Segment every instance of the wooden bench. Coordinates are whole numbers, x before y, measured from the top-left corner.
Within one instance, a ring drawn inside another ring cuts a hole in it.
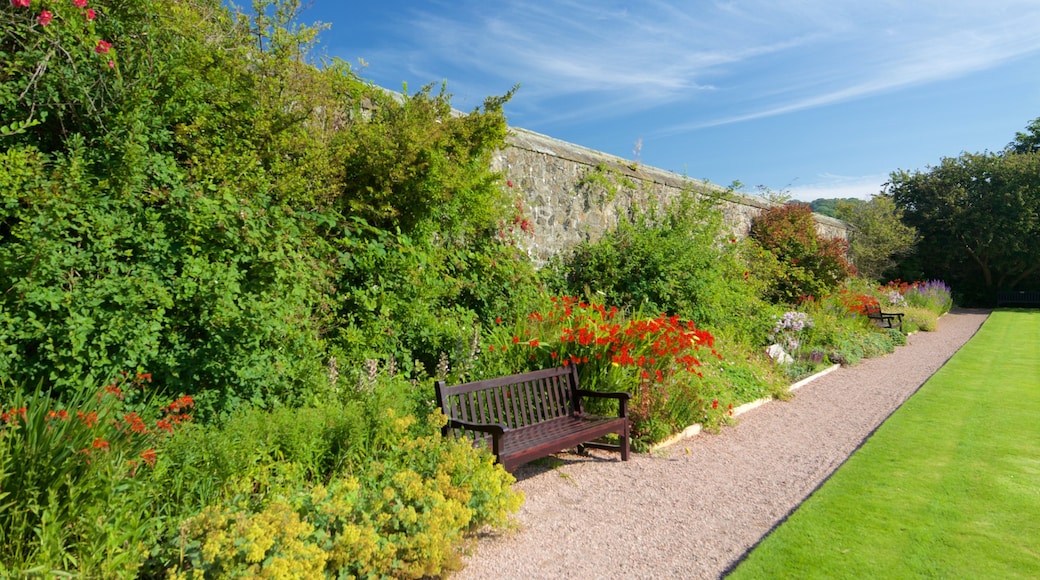
[[[1009,306],[1014,307],[1033,307],[1040,306],[1040,291],[997,291],[996,295],[997,307]]]
[[[902,321],[903,313],[899,312],[893,312],[887,313],[882,311],[878,303],[870,304],[865,307],[865,313],[869,320],[876,320],[883,324],[888,328],[893,328],[892,323],[894,320],[898,320],[898,327],[901,332],[903,327]]]
[[[629,424],[626,408],[630,393],[603,393],[579,389],[576,366],[570,365],[450,386],[443,381],[435,382],[437,404],[449,420],[442,431],[446,437],[450,432],[461,433],[474,439],[475,444],[489,444],[498,462],[509,472],[530,461],[573,447],[591,447],[620,451],[622,462],[629,459]],[[582,399],[617,399],[619,412],[615,418],[586,414]],[[619,444],[615,445],[594,441],[612,433],[619,435]]]

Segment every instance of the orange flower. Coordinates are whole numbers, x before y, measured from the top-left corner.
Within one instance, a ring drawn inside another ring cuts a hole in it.
[[[77,411],[77,417],[84,423],[86,427],[91,428],[97,425],[98,421],[97,413],[93,411],[86,413],[81,411]]]
[[[154,449],[150,448],[142,452],[141,455],[142,459],[151,467],[154,467],[157,457],[156,453]]]

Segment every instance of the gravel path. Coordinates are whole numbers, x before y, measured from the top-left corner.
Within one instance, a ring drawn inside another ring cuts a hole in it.
[[[616,461],[616,454],[590,457],[561,455],[562,465],[554,469],[529,465],[518,470],[516,487],[527,497],[517,517],[517,529],[480,538],[457,579],[612,578],[718,578],[818,487],[864,440],[978,330],[989,311],[955,310],[941,319],[938,332],[913,334],[895,353],[826,374],[801,387],[790,402],[773,402],[741,415],[736,428],[724,428],[719,435],[703,434],[651,455],[635,454],[627,464]]]

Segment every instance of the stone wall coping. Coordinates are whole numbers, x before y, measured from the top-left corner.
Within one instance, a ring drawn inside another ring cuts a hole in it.
[[[692,184],[700,191],[720,195],[726,195],[732,202],[767,210],[775,203],[744,193],[730,191],[718,185],[654,167],[627,160],[593,149],[518,127],[510,127],[506,141],[508,145],[532,152],[553,156],[594,167],[602,163],[629,177],[677,188]],[[838,219],[814,213],[814,219],[819,224],[841,229],[848,229],[850,225]]]

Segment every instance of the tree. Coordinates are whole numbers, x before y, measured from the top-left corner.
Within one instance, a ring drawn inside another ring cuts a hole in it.
[[[964,293],[969,302],[986,302],[996,289],[1015,289],[1040,282],[1040,153],[964,154],[957,158],[944,158],[940,165],[925,172],[894,171],[886,191],[904,212],[904,223],[917,229],[922,237],[918,249],[923,274],[928,277],[943,278]]]
[[[831,217],[836,217],[837,204],[845,202],[852,204],[865,204],[866,201],[856,198],[817,198],[808,204],[814,213]]]
[[[890,196],[877,195],[868,201],[856,200],[854,202],[839,200],[835,207],[835,217],[844,220],[855,227],[850,244],[850,255],[860,275],[879,281],[884,273],[897,264],[895,259],[913,252],[917,236],[916,230],[902,222],[903,213]]]
[[[1026,132],[1018,132],[1014,141],[1007,146],[1006,152],[1019,154],[1026,153],[1032,153],[1040,151],[1040,117],[1032,121],[1026,128]]]

